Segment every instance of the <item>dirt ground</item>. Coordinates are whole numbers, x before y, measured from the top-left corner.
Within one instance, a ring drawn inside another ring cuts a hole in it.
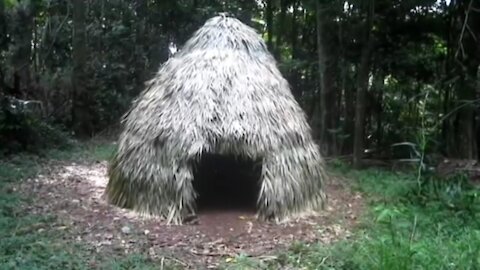
[[[349,237],[351,231],[363,209],[363,201],[360,194],[352,193],[342,180],[335,179],[327,183],[326,189],[329,199],[326,209],[314,217],[293,221],[280,225],[259,222],[254,219],[254,213],[235,211],[213,211],[200,213],[197,224],[178,226],[167,226],[161,219],[141,217],[133,212],[108,205],[102,196],[108,180],[106,176],[107,163],[57,163],[48,166],[44,173],[33,179],[29,179],[22,184],[20,191],[33,199],[33,203],[25,207],[30,213],[55,215],[59,221],[52,225],[52,229],[67,232],[68,241],[86,243],[96,253],[101,254],[141,252],[155,259],[166,258],[177,262],[187,268],[214,268],[223,260],[241,254],[254,257],[267,258],[287,247],[295,241],[330,243],[337,240]]]

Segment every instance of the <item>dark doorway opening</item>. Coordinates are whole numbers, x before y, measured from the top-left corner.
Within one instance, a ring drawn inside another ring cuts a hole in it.
[[[261,162],[229,155],[230,156],[211,154],[204,154],[195,168],[193,186],[198,195],[196,202],[198,212],[210,210],[238,210],[251,212],[255,212],[256,208],[256,204],[260,188],[259,180],[261,175]]]

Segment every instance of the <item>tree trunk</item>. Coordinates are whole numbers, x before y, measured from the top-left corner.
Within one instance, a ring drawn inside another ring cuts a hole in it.
[[[478,1],[470,0],[468,4],[467,1],[458,3],[463,11],[460,16],[462,24],[459,39],[459,47],[456,52],[457,71],[460,79],[456,86],[457,96],[459,100],[458,106],[461,106],[457,114],[458,127],[456,137],[457,140],[458,158],[471,159],[476,159],[478,156],[476,127],[475,114],[475,106],[474,101],[476,96],[478,84],[477,79],[478,70],[480,63],[480,25],[480,15],[476,10],[480,9],[480,4]],[[468,31],[464,30],[468,28]]]
[[[30,62],[32,51],[33,25],[33,4],[24,5],[20,5],[16,8],[15,15],[16,22],[17,24],[13,31],[13,35],[16,45],[13,52],[13,62],[15,82],[15,87],[18,92],[22,93],[21,98],[28,99],[28,93],[32,83],[32,77],[30,67]]]
[[[0,1],[0,55],[3,54],[3,51],[8,49],[8,45],[9,41],[7,34],[7,22],[5,8],[5,1]],[[0,67],[0,83],[4,83],[2,73],[4,67]]]
[[[252,26],[252,17],[253,17],[252,13],[256,5],[256,4],[255,0],[245,0],[239,2],[239,5],[241,8],[242,9],[239,15],[239,19],[244,23],[250,26]]]
[[[373,38],[371,34],[372,24],[373,26],[374,8],[374,0],[369,0],[367,16],[364,31],[365,31],[363,48],[362,48],[360,64],[357,77],[357,92],[355,112],[355,120],[353,164],[355,168],[360,168],[364,149],[365,123],[366,95],[368,87],[370,64],[370,55],[373,48]]]
[[[318,64],[319,76],[320,98],[320,117],[319,126],[320,124],[319,137],[320,143],[323,154],[327,156],[336,154],[337,150],[336,133],[331,131],[336,130],[336,124],[335,105],[337,101],[336,91],[334,91],[336,68],[336,59],[335,52],[331,49],[335,41],[330,38],[326,25],[329,20],[329,17],[325,11],[327,6],[317,1],[316,7],[317,41]]]
[[[315,79],[318,75],[318,68],[311,64],[306,75],[305,82],[306,82],[304,86],[310,90],[312,94],[311,94],[307,104],[308,108],[307,115],[311,117],[309,117],[312,129],[313,137],[318,140],[319,136],[319,132],[321,128],[321,115],[319,94],[317,90],[319,89],[319,82]]]
[[[452,107],[454,93],[450,82],[447,82],[455,75],[454,72],[455,61],[454,57],[455,47],[457,45],[456,38],[457,26],[455,22],[457,21],[457,10],[454,2],[451,2],[447,9],[448,15],[445,25],[446,30],[444,38],[446,39],[447,54],[445,62],[445,76],[446,78],[442,84],[444,93],[443,98],[443,115],[448,115]],[[454,156],[456,151],[455,134],[455,124],[454,117],[446,117],[442,123],[442,129],[443,151],[446,156]]]
[[[146,33],[147,1],[145,0],[136,0],[135,3],[136,17],[137,15],[136,26],[136,56],[135,63],[136,67],[135,71],[136,75],[136,83],[139,90],[142,90],[144,84],[146,67],[145,64],[145,57],[147,57],[147,50],[146,45],[148,42]]]
[[[480,158],[480,110],[479,106],[477,106],[476,115],[476,136],[477,140],[476,141],[477,155],[477,159]],[[476,80],[477,81],[476,88],[476,100],[480,100],[480,63],[477,69]],[[479,54],[480,52],[480,47],[479,49]]]
[[[5,1],[0,1],[0,55],[2,55],[4,50],[8,49],[7,27],[7,23],[5,11]],[[0,110],[3,109],[2,106],[4,101],[6,101],[2,95],[7,93],[7,88],[6,84],[7,84],[4,74],[4,68],[6,67],[0,66]]]
[[[333,51],[329,50],[326,59],[326,66],[324,76],[324,85],[322,93],[324,122],[325,124],[323,132],[326,144],[325,147],[327,155],[331,156],[335,156],[337,153],[338,144],[337,140],[338,128],[337,126],[339,121],[338,108],[336,105],[341,95],[335,87],[335,83],[337,71],[336,66],[337,57]]]
[[[0,1],[0,49],[4,49],[3,48],[4,43],[6,43],[7,35],[6,37],[7,31],[7,26],[5,10],[5,1]]]
[[[456,142],[458,151],[457,156],[458,158],[467,159],[476,159],[477,155],[475,119],[475,115],[474,104],[466,105],[462,102],[472,102],[475,98],[475,88],[469,86],[470,82],[464,81],[457,86],[458,97],[461,102],[459,102],[458,106],[464,106],[457,113],[458,128],[456,130],[457,134],[456,138]]]
[[[342,113],[345,120],[345,127],[342,135],[344,135],[342,141],[341,149],[341,154],[353,154],[353,143],[354,125],[355,109],[354,104],[355,94],[352,85],[350,77],[351,71],[351,66],[346,59],[347,58],[344,42],[343,25],[340,21],[339,28],[338,36],[339,44],[340,65],[341,83],[341,91],[343,92],[344,102],[342,107],[343,109]]]
[[[340,117],[339,112],[340,112],[338,104],[341,102],[342,95],[340,89],[335,87],[336,75],[338,71],[337,68],[337,61],[338,59],[335,54],[332,59],[328,66],[325,78],[326,84],[330,90],[325,97],[326,103],[326,114],[327,126],[326,135],[330,138],[329,142],[329,154],[333,156],[338,155],[339,149],[338,135],[340,131],[339,126]]]
[[[326,120],[325,105],[326,103],[324,99],[326,90],[325,87],[325,70],[326,60],[324,44],[323,39],[324,31],[324,27],[322,19],[323,13],[323,7],[318,0],[316,3],[316,30],[317,45],[318,67],[318,86],[320,90],[320,99],[319,106],[316,106],[317,111],[315,115],[318,117],[318,122],[317,126],[318,130],[315,132],[320,142],[321,149],[323,154],[325,154],[326,137]]]
[[[293,8],[291,24],[291,34],[290,38],[291,46],[291,51],[292,63],[296,60],[298,56],[298,25],[297,21],[298,9],[298,2],[299,1],[295,0],[293,4]],[[290,83],[292,88],[293,94],[298,101],[302,94],[301,88],[298,84],[298,80],[299,74],[296,65],[290,69]]]
[[[92,135],[93,129],[91,112],[90,107],[90,95],[85,86],[85,82],[87,81],[85,68],[87,56],[86,53],[86,30],[85,26],[86,14],[85,0],[72,0],[73,10],[73,49],[72,54],[73,62],[72,85],[73,90],[72,111],[72,125],[76,135],[82,137],[86,137]]]
[[[383,126],[382,119],[383,107],[384,85],[384,77],[383,72],[379,72],[376,76],[376,83],[375,87],[376,93],[375,99],[376,98],[375,110],[376,118],[376,136],[377,146],[381,146],[383,141]]]
[[[355,91],[353,85],[349,76],[347,66],[341,67],[346,70],[344,72],[345,74],[345,81],[346,79],[344,91],[345,103],[345,130],[346,136],[343,149],[343,154],[353,154],[353,145],[355,118]]]
[[[277,59],[279,60],[281,59],[281,55],[282,45],[283,34],[285,31],[285,24],[287,5],[287,0],[280,0],[280,13],[278,17],[277,25],[276,42],[276,49],[275,51]]]
[[[273,53],[273,0],[266,0],[266,14],[267,34],[267,46],[271,53],[272,51]]]

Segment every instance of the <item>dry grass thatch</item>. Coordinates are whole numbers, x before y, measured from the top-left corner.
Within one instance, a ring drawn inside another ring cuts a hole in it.
[[[192,186],[194,165],[199,161],[203,153],[230,154],[263,161],[260,191],[257,204],[258,217],[280,221],[322,207],[325,199],[323,188],[323,162],[317,146],[314,142],[304,113],[292,95],[287,82],[276,67],[276,62],[268,51],[264,42],[256,32],[236,19],[222,16],[209,19],[186,43],[182,49],[164,64],[124,118],[124,129],[119,140],[119,148],[109,168],[109,181],[106,191],[107,198],[113,204],[147,214],[165,217],[169,223],[179,224],[185,216],[195,212],[196,193]]]

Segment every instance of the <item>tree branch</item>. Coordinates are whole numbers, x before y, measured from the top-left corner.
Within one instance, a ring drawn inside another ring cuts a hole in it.
[[[458,47],[456,52],[455,54],[455,58],[458,58],[459,51],[461,50],[462,52],[462,57],[465,57],[465,52],[463,46],[463,39],[468,22],[469,16],[470,11],[472,10],[473,0],[470,0],[470,2],[467,10],[466,13],[464,21],[460,35],[458,43]]]

